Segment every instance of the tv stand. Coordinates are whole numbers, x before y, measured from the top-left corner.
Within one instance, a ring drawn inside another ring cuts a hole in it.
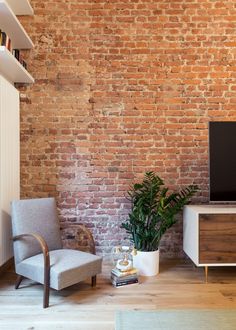
[[[183,222],[183,249],[196,266],[205,267],[205,278],[207,283],[208,275],[208,266],[236,266],[236,205],[220,205],[218,204],[210,205],[189,205],[184,207]]]

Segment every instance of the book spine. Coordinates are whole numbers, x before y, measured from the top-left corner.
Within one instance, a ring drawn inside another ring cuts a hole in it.
[[[117,277],[116,275],[112,274],[111,275],[111,280],[113,280],[117,282],[132,280],[134,280],[138,279],[138,278],[137,274],[126,276],[128,277]]]
[[[11,40],[7,34],[6,37],[6,47],[11,53]]]
[[[20,51],[17,49],[13,49],[13,51],[12,52],[14,57],[19,61],[20,59]]]
[[[130,275],[132,275],[136,274],[137,276],[137,271],[136,269],[131,271],[124,272],[120,272],[115,269],[114,269],[110,272],[113,274],[118,277],[124,277]]]
[[[121,286],[125,286],[126,285],[138,283],[138,279],[134,280],[126,281],[118,282],[112,281],[113,286],[117,287]]]
[[[3,46],[5,46],[11,53],[12,49],[11,40],[8,35],[4,32],[0,30],[0,45]]]
[[[6,46],[6,33],[5,32],[1,32],[1,46]]]
[[[25,69],[27,70],[27,63],[23,60],[22,59],[22,64]]]

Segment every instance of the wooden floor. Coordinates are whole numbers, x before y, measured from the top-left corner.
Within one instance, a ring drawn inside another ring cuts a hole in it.
[[[15,274],[10,270],[0,278],[0,329],[16,330],[49,329],[85,330],[92,329],[101,330],[114,329],[115,312],[119,310],[147,310],[170,309],[196,309],[236,308],[236,267],[209,268],[209,283],[205,283],[203,269],[195,268],[189,261],[179,260],[161,262],[160,273],[157,277],[145,278],[140,278],[141,284],[118,288],[112,288],[109,280],[110,266],[105,266],[102,274],[98,276],[97,288],[91,288],[89,282],[81,283],[59,292],[52,290],[50,300],[50,306],[47,310],[42,308],[42,286],[25,280],[21,288],[17,290],[14,289]]]

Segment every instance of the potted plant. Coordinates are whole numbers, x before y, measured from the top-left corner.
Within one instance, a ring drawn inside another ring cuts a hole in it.
[[[176,214],[182,210],[184,206],[190,202],[191,198],[199,188],[195,185],[191,185],[177,192],[169,192],[169,189],[164,186],[164,181],[157,175],[153,172],[146,172],[142,183],[135,183],[128,192],[128,198],[131,202],[131,211],[126,221],[121,226],[129,235],[137,253],[133,258],[135,267],[139,269],[140,275],[152,276],[157,274],[159,271],[159,246],[161,239],[165,232],[177,222]]]

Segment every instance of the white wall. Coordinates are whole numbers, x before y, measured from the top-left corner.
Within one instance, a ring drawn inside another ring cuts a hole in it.
[[[0,266],[12,257],[11,225],[10,212],[10,202],[14,199],[19,199],[19,123],[19,92],[7,81],[0,75]]]

